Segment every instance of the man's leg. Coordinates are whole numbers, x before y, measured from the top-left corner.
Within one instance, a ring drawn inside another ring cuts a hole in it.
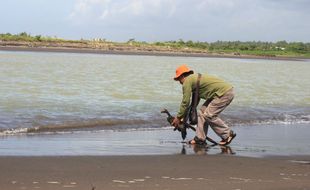
[[[200,110],[198,110],[198,121],[196,131],[196,136],[201,140],[205,140],[206,138],[206,136],[208,132],[208,122],[207,124],[206,120],[203,115],[203,110],[207,109],[206,108],[205,106],[202,106]]]
[[[229,137],[231,131],[230,127],[228,127],[222,119],[217,116],[230,104],[234,97],[234,93],[232,88],[222,96],[214,99],[210,102],[199,118],[204,118],[206,122],[210,124],[210,125],[217,135],[221,137],[223,139],[225,139]]]

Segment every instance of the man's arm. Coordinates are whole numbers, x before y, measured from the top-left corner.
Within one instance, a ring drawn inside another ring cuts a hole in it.
[[[191,82],[190,80],[186,80],[183,85],[182,88],[183,92],[183,96],[180,106],[179,111],[177,115],[178,118],[183,118],[186,112],[186,110],[189,106],[190,105],[190,101],[192,93],[192,87]]]

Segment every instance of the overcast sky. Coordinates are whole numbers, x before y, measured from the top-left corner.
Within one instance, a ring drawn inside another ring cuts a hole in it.
[[[204,41],[211,42],[219,40],[226,41],[281,41],[279,40],[310,42],[310,0],[0,0],[0,33],[14,33],[26,32],[33,35],[54,36],[69,39],[83,39],[102,38],[114,41],[126,41],[132,38],[141,41],[155,42],[154,41],[182,40]]]

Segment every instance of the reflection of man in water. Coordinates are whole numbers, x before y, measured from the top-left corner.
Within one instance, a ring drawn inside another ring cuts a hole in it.
[[[207,154],[208,150],[209,152],[209,147],[201,146],[193,146],[193,150],[195,153],[195,154],[199,155],[203,155]],[[235,154],[235,153],[231,148],[230,146],[219,146],[221,151],[221,152],[215,154]]]
[[[233,86],[219,78],[205,74],[202,74],[201,76],[199,88],[199,95],[198,97],[206,100],[202,107],[198,111],[198,121],[195,138],[188,143],[193,144],[205,144],[207,129],[208,131],[208,125],[205,125],[205,123],[209,124],[216,134],[222,138],[218,145],[228,145],[233,139],[236,135],[224,122],[224,121],[217,116],[230,104],[234,97]],[[195,90],[198,77],[198,74],[196,74],[185,65],[182,65],[176,69],[176,75],[173,80],[179,81],[182,86],[183,92],[183,97],[177,117],[173,120],[172,125],[176,127],[180,124],[182,118],[184,118],[186,110],[190,105],[190,101],[192,93]]]

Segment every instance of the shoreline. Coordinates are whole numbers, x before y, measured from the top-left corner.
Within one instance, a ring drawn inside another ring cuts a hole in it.
[[[123,55],[127,55],[150,56],[158,56],[181,57],[195,57],[218,58],[223,58],[246,59],[253,59],[274,60],[297,61],[310,60],[310,58],[296,57],[292,57],[266,56],[244,55],[223,54],[207,53],[199,53],[191,52],[193,53],[183,52],[160,51],[154,50],[155,51],[128,50],[124,50],[120,49],[116,50],[96,49],[86,48],[80,48],[58,47],[38,47],[16,46],[0,46],[0,51],[9,51],[40,52],[64,53],[71,53],[100,54]]]
[[[173,155],[167,156],[161,155],[159,156],[69,156],[61,157],[57,156],[41,157],[0,157],[0,167],[3,172],[0,173],[0,181],[1,187],[7,190],[22,189],[74,189],[78,190],[87,189],[91,190],[100,189],[151,189],[177,189],[181,190],[192,189],[227,189],[306,189],[310,188],[310,156],[302,156],[255,158],[215,155],[202,156],[196,155],[185,156],[179,155]]]
[[[224,154],[237,156],[258,157],[275,156],[306,155],[310,156],[310,146],[303,146],[310,143],[308,136],[310,129],[308,124],[292,125],[268,125],[268,127],[260,126],[234,126],[233,129],[238,135],[228,147],[212,146],[211,142],[205,147],[197,147],[182,143],[179,131],[175,132],[171,129],[133,130],[103,130],[79,132],[75,132],[71,131],[65,132],[31,134],[23,134],[0,136],[0,156],[76,156],[83,155],[104,156],[123,155],[127,156],[134,155],[220,155]],[[220,140],[218,136],[211,130],[207,135],[216,141]],[[192,131],[188,131],[187,137],[185,141],[192,139],[196,134]]]

